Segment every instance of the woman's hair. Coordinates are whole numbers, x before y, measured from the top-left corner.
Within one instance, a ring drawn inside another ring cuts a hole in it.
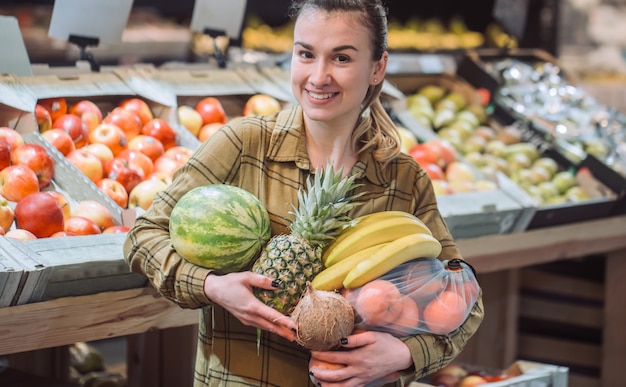
[[[385,110],[379,98],[381,93],[383,83],[381,78],[381,82],[369,88],[361,107],[361,118],[357,123],[352,136],[353,145],[361,152],[369,148],[373,149],[374,158],[385,165],[400,153],[401,146],[399,134],[393,122]],[[361,14],[361,23],[370,30],[372,50],[372,61],[379,61],[387,49],[387,12],[380,0],[294,0],[289,10],[289,16],[295,21],[304,10],[310,9],[331,12],[342,12],[355,11]]]

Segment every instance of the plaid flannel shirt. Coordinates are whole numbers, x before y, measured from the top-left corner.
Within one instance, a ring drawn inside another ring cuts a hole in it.
[[[124,244],[124,254],[133,272],[143,273],[162,295],[184,308],[200,308],[198,344],[194,380],[196,386],[270,386],[293,387],[310,385],[308,370],[309,352],[278,336],[263,331],[259,354],[257,351],[256,328],[246,327],[219,306],[212,304],[203,291],[203,283],[211,270],[194,265],[181,258],[172,247],[168,230],[169,216],[178,199],[192,188],[206,184],[223,183],[242,187],[257,196],[266,207],[270,215],[272,234],[287,233],[291,220],[291,203],[297,204],[297,190],[306,188],[306,181],[314,171],[307,154],[301,106],[295,105],[271,116],[242,118],[232,121],[201,145],[186,165],[179,169],[172,184],[156,198],[151,208],[137,219]],[[384,168],[367,152],[360,153],[358,161],[351,172],[357,175],[357,182],[364,185],[356,189],[367,193],[358,200],[366,203],[355,208],[350,215],[354,217],[377,211],[402,210],[416,215],[426,223],[443,246],[440,259],[462,258],[438,210],[435,195],[427,174],[409,156],[401,155]],[[405,372],[403,379],[408,382],[437,370],[455,358],[478,327],[483,317],[482,297],[478,299],[468,318],[461,327],[447,336],[419,335],[402,338],[412,353],[415,368]]]

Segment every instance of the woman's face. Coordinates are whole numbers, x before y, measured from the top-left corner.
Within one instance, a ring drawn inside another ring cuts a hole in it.
[[[330,13],[314,10],[305,10],[297,19],[294,29],[294,45],[291,66],[291,78],[292,92],[303,109],[307,120],[319,121],[329,124],[343,124],[352,128],[360,112],[360,107],[370,85],[382,81],[384,74],[384,61],[372,62],[372,53],[370,31],[360,23],[358,12],[336,12]]]

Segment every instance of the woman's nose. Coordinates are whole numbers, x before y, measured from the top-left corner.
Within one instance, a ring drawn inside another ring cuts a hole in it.
[[[320,87],[330,83],[330,79],[331,79],[329,66],[323,61],[318,61],[313,68],[310,76],[309,81],[313,86]]]

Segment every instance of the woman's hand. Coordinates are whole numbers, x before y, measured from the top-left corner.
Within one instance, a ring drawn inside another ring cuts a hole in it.
[[[312,359],[338,364],[344,364],[345,367],[335,370],[311,368],[310,371],[317,381],[319,386],[366,387],[382,386],[383,384],[392,382],[400,378],[400,371],[411,367],[413,363],[410,351],[402,341],[388,333],[369,331],[348,336],[348,344],[342,345],[342,351],[312,352]]]
[[[296,325],[291,319],[272,308],[264,304],[255,297],[252,291],[253,287],[271,290],[276,289],[272,284],[272,279],[262,275],[250,272],[237,272],[224,275],[208,275],[204,283],[204,290],[208,298],[225,309],[245,325],[259,328],[279,335],[290,341],[294,341]]]

